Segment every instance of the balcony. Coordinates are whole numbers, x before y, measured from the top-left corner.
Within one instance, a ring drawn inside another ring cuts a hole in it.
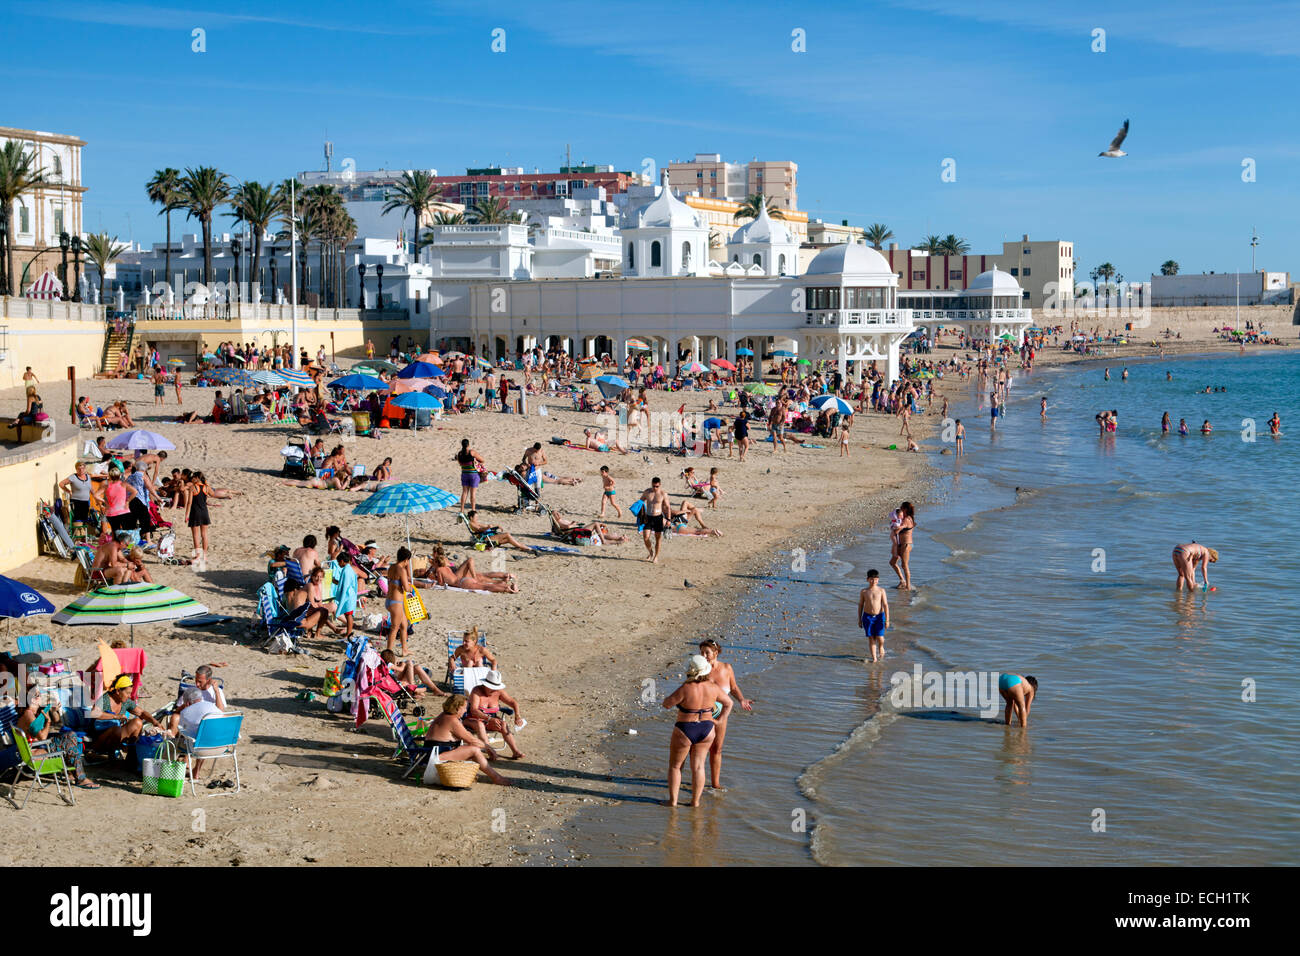
[[[914,323],[923,324],[930,322],[961,322],[970,321],[993,322],[1033,322],[1031,309],[953,309],[949,310],[910,310]]]
[[[806,313],[806,324],[815,327],[829,327],[847,331],[909,331],[912,327],[913,318],[916,313],[908,309],[838,310],[812,310]]]

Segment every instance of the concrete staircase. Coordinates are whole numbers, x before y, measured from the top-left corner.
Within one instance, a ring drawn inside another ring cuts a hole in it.
[[[106,329],[104,346],[101,361],[99,377],[107,377],[117,370],[122,354],[129,353],[132,343],[134,332],[134,323],[128,323],[120,333],[111,322]]]

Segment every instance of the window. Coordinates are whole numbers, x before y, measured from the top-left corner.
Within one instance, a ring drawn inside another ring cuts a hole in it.
[[[63,209],[62,205],[52,205],[53,233],[56,237],[64,231],[64,222]]]
[[[635,262],[634,247],[633,243],[629,242],[627,248],[628,263],[629,269],[634,270],[635,268]]]
[[[782,275],[786,275],[786,257],[783,253],[778,260],[778,274]]]
[[[715,179],[716,179],[716,170],[710,172],[710,178]]]
[[[1030,267],[1024,267],[1023,272],[1023,277],[1029,277],[1031,273]]]
[[[1032,250],[1028,247],[1024,247],[1023,250],[1023,254],[1026,255],[1030,255]]]
[[[962,270],[949,270],[949,280],[961,280],[963,276]]]
[[[693,266],[691,261],[692,253],[690,242],[683,242],[682,251],[681,263],[683,271],[689,272]]]
[[[926,272],[923,270],[912,270],[912,277],[913,281],[924,281],[926,277]]]
[[[18,211],[18,233],[23,234],[30,233],[31,229],[30,222],[30,210],[24,205],[20,205]]]
[[[1019,275],[1019,271],[1017,267],[1010,267],[1010,275],[1014,277]]]
[[[653,268],[662,267],[662,256],[661,245],[659,241],[655,241],[651,243],[650,266]]]
[[[762,259],[761,254],[753,254],[753,264],[762,267]]]
[[[697,178],[702,179],[703,177],[703,171],[701,170],[702,171],[697,171]]]

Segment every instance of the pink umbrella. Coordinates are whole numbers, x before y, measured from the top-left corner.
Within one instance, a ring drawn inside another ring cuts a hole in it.
[[[729,360],[718,358],[711,360],[710,364],[724,369],[730,371],[734,371],[738,368]]]
[[[389,382],[390,392],[394,396],[410,392],[421,392],[436,380],[425,378],[414,378],[404,379],[394,378]]]

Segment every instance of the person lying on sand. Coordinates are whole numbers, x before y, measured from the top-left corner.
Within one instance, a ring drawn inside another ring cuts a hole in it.
[[[612,450],[624,455],[629,454],[629,450],[624,446],[616,441],[611,442],[606,431],[584,429],[584,441],[580,447],[599,452],[608,452]]]
[[[518,593],[518,586],[513,575],[503,572],[478,572],[472,556],[467,558],[459,565],[453,566],[447,558],[441,547],[437,546],[432,556],[432,576],[435,583],[445,586],[471,590],[484,590],[496,593]]]
[[[581,477],[558,476],[548,472],[544,472],[544,476],[547,481],[555,484],[569,486],[575,486],[583,482]]]

